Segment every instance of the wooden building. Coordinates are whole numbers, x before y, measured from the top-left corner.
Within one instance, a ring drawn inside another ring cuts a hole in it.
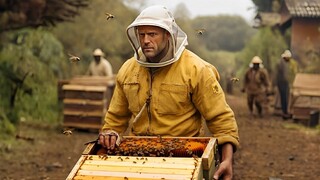
[[[294,58],[299,62],[302,67],[306,67],[315,61],[320,63],[319,59],[320,57],[320,0],[285,0],[281,7],[280,12],[281,19],[280,22],[280,28],[283,30],[291,28],[291,35],[290,48],[292,52]]]
[[[289,46],[293,56],[293,58],[297,60],[303,69],[307,68],[307,67],[312,65],[319,64],[318,66],[313,68],[307,71],[315,73],[320,73],[320,6],[320,0],[283,0],[280,7],[279,12],[260,12],[256,15],[255,20],[254,27],[261,27],[270,26],[274,28],[278,28],[283,34],[287,31],[290,31],[290,39]]]

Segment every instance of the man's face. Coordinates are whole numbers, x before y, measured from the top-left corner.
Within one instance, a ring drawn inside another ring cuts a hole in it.
[[[170,35],[167,31],[159,27],[153,26],[138,26],[137,28],[141,47],[144,54],[148,60],[148,61],[157,63],[158,62],[165,56],[168,50],[168,42]]]
[[[100,63],[101,57],[102,56],[94,56],[95,61],[96,63]]]
[[[255,70],[259,69],[260,65],[259,63],[253,63],[253,69]]]

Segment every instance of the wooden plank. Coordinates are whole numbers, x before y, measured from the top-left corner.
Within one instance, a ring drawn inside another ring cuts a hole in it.
[[[95,149],[95,143],[91,143],[87,144],[87,145],[85,149],[82,153],[84,155],[88,155],[92,153],[93,153],[93,152]]]
[[[103,86],[89,86],[81,85],[69,84],[65,84],[67,85],[63,85],[62,89],[65,91],[82,91],[99,92],[103,92],[107,91],[107,87]]]
[[[106,99],[98,100],[82,99],[65,99],[63,100],[64,104],[74,104],[89,105],[94,105],[98,106],[101,105],[105,105],[106,103]]]
[[[94,117],[104,117],[105,113],[100,111],[89,111],[91,112],[76,111],[64,110],[63,113],[65,115],[79,116],[79,118]]]
[[[119,177],[127,177],[129,180],[131,177],[136,178],[149,178],[162,179],[160,178],[169,179],[190,179],[192,178],[192,174],[190,172],[190,175],[184,175],[166,174],[147,173],[146,174],[142,173],[136,173],[124,172],[126,173],[120,172],[113,172],[99,171],[95,171],[79,170],[77,174],[78,175],[86,176],[87,175],[91,176],[95,175],[94,176]]]
[[[75,99],[96,100],[102,100],[107,99],[107,95],[106,92],[102,92],[88,91],[71,91],[67,90],[69,91],[64,91],[64,97],[68,99]]]
[[[123,162],[117,161],[119,162],[111,161],[106,161],[108,160],[102,161],[96,161],[92,160],[94,161],[87,161],[83,164],[88,165],[101,165],[105,166],[124,167],[143,167],[147,166],[144,164],[146,164],[151,168],[162,168],[165,166],[166,168],[179,169],[194,169],[195,166],[194,163],[190,164],[177,163],[159,162],[155,163],[149,162],[142,163],[144,162],[138,162],[134,163],[133,161],[131,162]]]
[[[149,167],[147,162],[146,165],[143,167],[136,167],[129,166],[127,167],[123,166],[119,166],[99,165],[91,165],[85,164],[81,166],[81,169],[96,171],[100,171],[117,172],[132,172],[137,173],[135,172],[148,173],[167,174],[178,174],[183,175],[190,174],[190,173],[192,169],[183,169],[177,168],[179,169],[173,169],[169,167],[164,166],[164,167]]]
[[[76,174],[80,168],[81,166],[87,158],[87,156],[81,156],[71,171],[66,179],[67,180],[72,180],[73,178]]]
[[[203,169],[205,170],[209,170],[212,165],[214,162],[214,157],[216,149],[216,143],[217,143],[215,138],[212,138],[207,145],[205,150],[204,151],[203,155],[201,156],[203,163]]]
[[[130,179],[127,177],[113,177],[109,176],[111,177],[101,176],[77,176],[73,179],[76,180],[163,180],[163,178],[143,178],[139,177],[137,178],[130,177]],[[173,179],[165,179],[168,180],[175,180]]]
[[[106,111],[106,104],[104,105],[100,105],[98,106],[94,105],[90,105],[74,104],[64,104],[64,111],[67,112],[71,112],[88,113],[94,113],[92,112],[99,114],[104,115]]]
[[[82,129],[100,129],[102,126],[102,124],[97,124],[81,123],[76,123],[68,122],[64,122],[63,125],[65,127],[72,127]]]

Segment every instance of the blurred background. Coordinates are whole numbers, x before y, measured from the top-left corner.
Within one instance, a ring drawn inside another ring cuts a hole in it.
[[[57,84],[59,80],[66,79],[85,74],[89,64],[92,60],[92,53],[94,49],[101,48],[112,65],[115,74],[124,62],[134,54],[126,36],[126,28],[134,19],[142,9],[159,1],[137,0],[68,0],[64,1],[48,0],[27,0],[23,1],[15,0],[8,1],[0,0],[0,131],[4,134],[14,134],[20,121],[27,121],[57,125],[62,122],[61,109],[61,104],[58,103]],[[179,26],[187,33],[189,44],[187,48],[196,53],[205,60],[217,67],[221,77],[220,83],[225,90],[229,78],[233,77],[242,77],[253,56],[261,56],[265,67],[272,76],[275,66],[284,50],[293,48],[291,26],[295,16],[291,16],[284,21],[278,18],[282,12],[293,13],[284,10],[292,0],[268,0],[226,1],[208,0],[194,1],[161,1],[165,5],[172,11]],[[320,73],[319,47],[313,44],[312,38],[309,37],[309,44],[299,51],[294,51],[293,54],[300,64],[302,72],[311,73]],[[318,42],[320,29],[319,16],[316,16],[317,32],[313,34]],[[70,62],[68,54],[80,57],[81,61],[74,63]],[[107,20],[106,12],[112,14],[114,18]],[[234,85],[235,91],[239,91],[240,87],[239,83]],[[199,34],[198,29],[204,29],[203,33]],[[220,5],[224,5],[225,10]]]

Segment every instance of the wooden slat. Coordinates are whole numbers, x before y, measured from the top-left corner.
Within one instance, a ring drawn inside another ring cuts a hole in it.
[[[179,168],[173,169],[169,167],[163,166],[165,167],[150,167],[148,163],[147,163],[142,167],[138,167],[126,166],[128,167],[123,166],[119,166],[101,165],[93,165],[83,164],[81,167],[81,169],[96,171],[100,171],[117,172],[128,172],[137,173],[135,172],[148,173],[167,174],[178,174],[183,175],[190,174],[190,173],[192,169],[181,169]]]
[[[67,180],[72,180],[73,178],[74,176],[75,178],[76,173],[77,173],[81,166],[84,162],[86,160],[87,156],[81,156],[71,171],[66,179]]]
[[[212,165],[212,164],[214,161],[214,157],[216,140],[215,138],[211,139],[210,139],[209,143],[207,145],[205,150],[204,151],[204,152],[201,157],[203,162],[203,169],[205,170],[209,170]]]
[[[75,91],[83,91],[98,92],[103,92],[107,91],[107,87],[103,86],[89,86],[81,85],[65,84],[67,85],[63,85],[62,89],[65,91],[69,90],[70,92],[70,90]]]
[[[100,129],[102,126],[102,124],[94,124],[84,123],[86,122],[82,123],[78,123],[64,122],[63,125],[65,127],[72,127],[82,129]]]
[[[65,115],[69,115],[83,117],[81,118],[90,117],[102,117],[104,116],[104,112],[98,111],[85,112],[81,111],[74,111],[64,110],[63,113]]]
[[[90,105],[102,105],[106,104],[106,99],[98,100],[82,99],[65,99],[63,100],[64,104],[75,104]]]
[[[133,173],[125,172],[127,173],[119,172],[113,172],[99,171],[95,171],[79,170],[77,174],[78,175],[84,176],[88,175],[91,176],[95,175],[93,176],[117,177],[123,177],[121,178],[127,177],[129,180],[131,177],[136,178],[144,178],[161,179],[161,178],[168,179],[190,179],[192,178],[192,174],[190,172],[190,175],[181,175],[167,174],[145,173],[147,174],[141,173]]]

